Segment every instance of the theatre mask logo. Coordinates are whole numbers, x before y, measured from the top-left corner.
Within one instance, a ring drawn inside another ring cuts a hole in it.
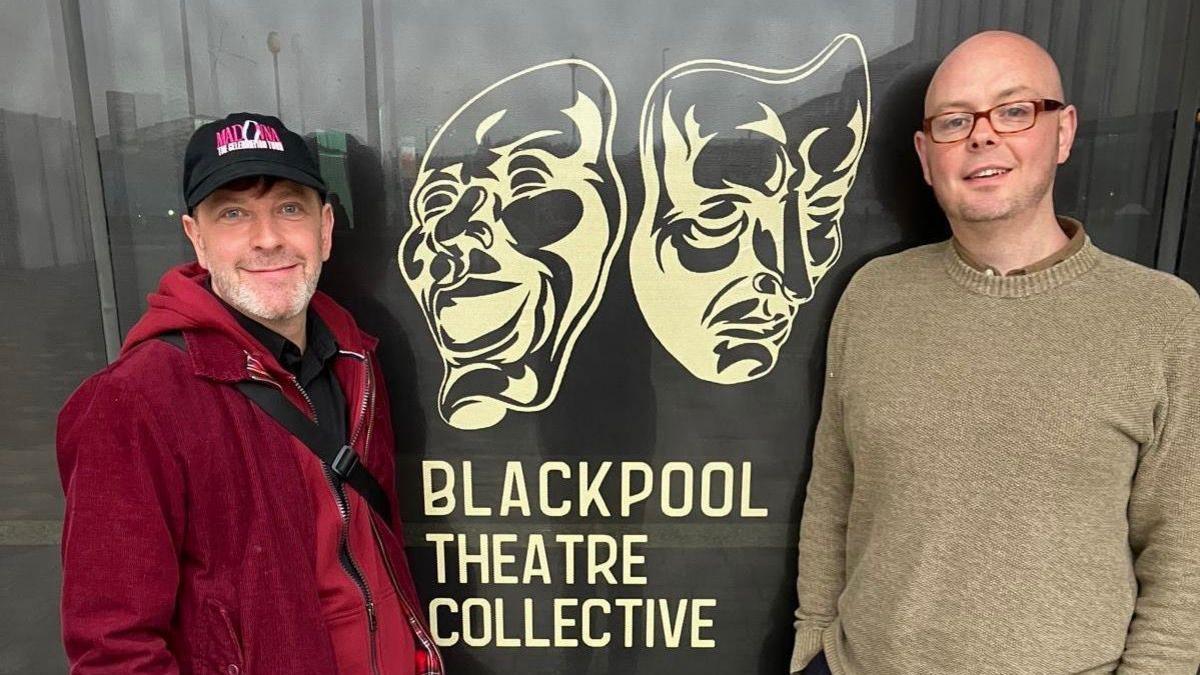
[[[638,157],[646,198],[630,244],[629,263],[635,298],[650,328],[663,347],[694,376],[715,383],[736,385],[770,373],[802,307],[842,253],[841,217],[862,156],[869,125],[870,91],[865,52],[858,37],[843,33],[804,64],[780,69],[712,59],[692,60],[665,71],[646,93],[640,119]],[[541,63],[506,77],[470,98],[441,125],[420,165],[409,202],[410,226],[399,247],[399,266],[424,315],[445,366],[437,401],[441,417],[454,428],[479,429],[495,425],[510,412],[534,412],[553,403],[576,343],[602,297],[628,217],[625,193],[610,147],[618,109],[613,88],[605,74],[589,62],[573,58]],[[802,99],[819,103],[819,114],[794,104]],[[572,98],[558,97],[564,82],[571,82]]]
[[[666,71],[646,95],[640,122],[640,159],[646,199],[630,248],[630,270],[637,300],[650,328],[666,350],[697,378],[716,383],[737,384],[769,374],[794,327],[800,307],[814,297],[816,286],[836,263],[842,251],[841,216],[862,155],[869,124],[870,96],[865,53],[857,36],[841,34],[808,62],[783,70],[718,60],[694,60]],[[826,99],[825,118],[782,109],[764,102],[801,99],[812,81],[839,75],[862,69],[861,92],[849,84]]]
[[[472,97],[441,126],[420,166],[410,202],[411,227],[399,247],[399,266],[424,314],[446,369],[438,396],[439,413],[447,423],[462,430],[494,426],[510,411],[529,412],[543,409],[554,400],[574,345],[599,303],[626,222],[625,195],[612,158],[611,141],[615,116],[614,92],[606,76],[585,60],[567,59],[540,64],[507,77]],[[547,93],[561,91],[563,81],[576,85],[569,104]]]

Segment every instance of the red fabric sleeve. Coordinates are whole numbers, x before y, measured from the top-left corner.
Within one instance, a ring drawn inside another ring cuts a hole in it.
[[[117,674],[176,674],[180,670],[167,642],[179,581],[179,556],[184,528],[183,468],[159,430],[172,428],[170,420],[149,420],[165,406],[151,406],[118,375],[106,370],[83,384],[68,402],[59,416],[57,451],[66,504],[62,542],[63,587],[61,608],[63,637],[72,675]]]

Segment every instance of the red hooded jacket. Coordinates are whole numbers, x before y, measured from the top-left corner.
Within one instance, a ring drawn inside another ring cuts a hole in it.
[[[410,673],[441,675],[442,663],[426,625],[404,553],[398,516],[385,523],[352,488],[335,486],[314,454],[230,384],[246,379],[273,380],[302,411],[311,408],[289,373],[231,316],[206,287],[207,273],[194,263],[167,272],[145,315],[131,330],[118,360],[80,386],[60,413],[57,443],[66,507],[62,546],[63,572],[62,627],[72,674],[217,673],[228,675],[251,673]],[[373,350],[377,341],[360,331],[348,313],[319,292],[310,305],[330,329],[340,349],[332,367],[347,400],[352,445],[395,505],[392,432],[386,394]],[[183,332],[185,352],[155,337],[168,332]]]

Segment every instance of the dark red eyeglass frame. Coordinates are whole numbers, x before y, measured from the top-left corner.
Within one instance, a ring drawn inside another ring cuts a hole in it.
[[[973,133],[975,126],[980,118],[988,118],[991,125],[990,114],[996,109],[1016,103],[1027,102],[1033,103],[1035,107],[1035,116],[1033,124],[1026,128],[1016,131],[997,131],[993,128],[994,133],[1004,135],[1021,133],[1036,125],[1037,116],[1044,112],[1061,110],[1067,106],[1064,102],[1053,99],[1045,98],[1041,99],[1020,99],[999,104],[983,111],[973,111],[969,113],[973,115],[971,127],[962,138],[950,141],[939,141],[933,138],[931,124],[934,119],[946,114],[960,114],[968,111],[956,111],[944,113],[925,118],[922,125],[924,133],[935,143],[955,143],[966,139]]]

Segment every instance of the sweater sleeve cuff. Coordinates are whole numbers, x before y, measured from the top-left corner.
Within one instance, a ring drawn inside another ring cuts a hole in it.
[[[789,672],[793,675],[800,673],[822,648],[823,628],[809,624],[799,626],[796,631],[794,646],[791,658]]]

